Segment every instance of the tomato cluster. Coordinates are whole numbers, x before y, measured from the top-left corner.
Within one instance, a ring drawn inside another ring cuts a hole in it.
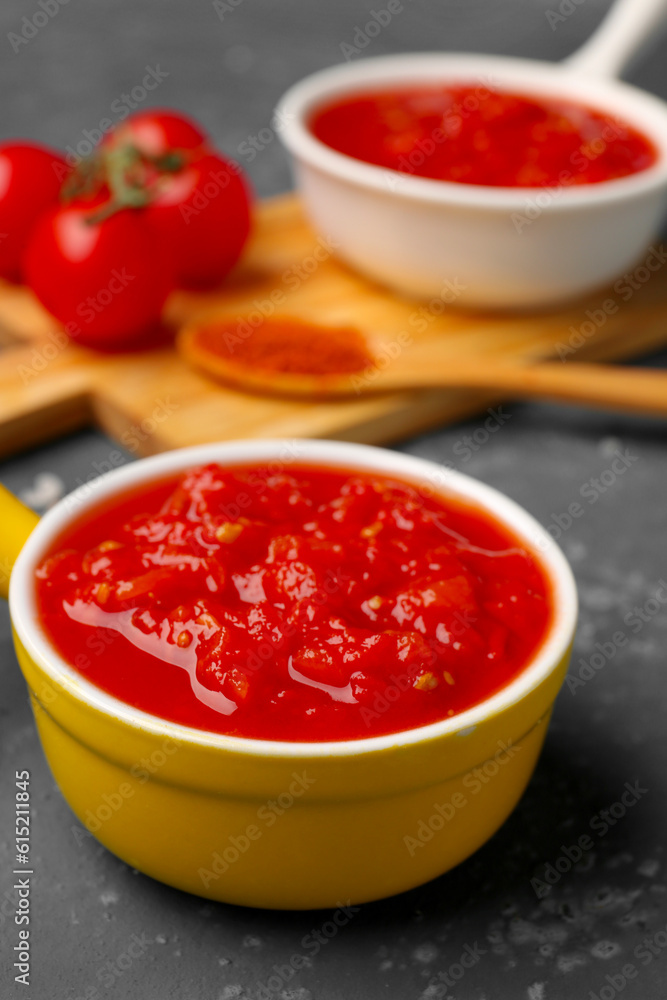
[[[63,324],[68,334],[85,345],[103,349],[115,349],[148,344],[160,335],[160,315],[167,296],[174,287],[209,289],[219,285],[239,257],[250,229],[250,190],[239,166],[216,150],[200,125],[180,113],[153,110],[132,115],[106,136],[92,156],[72,168],[59,152],[32,143],[0,143],[0,277],[14,282],[25,281],[45,307]]]

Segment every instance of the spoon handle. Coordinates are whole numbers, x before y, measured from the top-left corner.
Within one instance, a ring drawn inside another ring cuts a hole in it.
[[[512,394],[519,398],[544,398],[598,408],[627,411],[644,414],[667,416],[667,371],[597,364],[571,363],[543,363],[510,365],[499,360],[497,363],[467,363],[452,362],[446,369],[434,364],[430,371],[426,366],[398,371],[386,370],[375,382],[375,389],[392,389],[412,387],[482,388]]]
[[[653,41],[667,22],[667,0],[616,0],[600,26],[587,42],[561,64],[569,71],[600,77],[618,77],[647,41]]]

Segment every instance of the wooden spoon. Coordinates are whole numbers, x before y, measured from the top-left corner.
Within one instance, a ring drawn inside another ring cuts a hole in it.
[[[667,371],[589,363],[561,362],[541,362],[519,359],[509,361],[488,356],[455,358],[440,353],[437,343],[412,344],[391,361],[368,345],[372,364],[357,373],[325,374],[286,373],[245,363],[237,356],[226,357],[209,349],[199,336],[197,323],[180,331],[178,347],[188,361],[211,376],[239,389],[265,394],[315,399],[348,398],[367,394],[432,388],[484,390],[516,398],[546,399],[598,408],[667,416]]]

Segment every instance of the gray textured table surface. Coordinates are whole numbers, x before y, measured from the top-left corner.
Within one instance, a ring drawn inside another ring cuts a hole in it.
[[[548,525],[587,489],[582,513],[560,539],[578,577],[582,608],[573,667],[574,674],[620,629],[629,639],[584,685],[562,691],[538,770],[517,810],[491,842],[456,871],[400,897],[364,907],[290,980],[275,971],[304,950],[303,936],[323,926],[330,913],[279,914],[217,905],[172,890],[130,870],[81,831],[54,785],[41,752],[12,648],[6,607],[0,606],[0,649],[2,677],[2,817],[0,821],[0,896],[11,899],[10,797],[15,768],[31,770],[34,812],[33,966],[31,987],[15,986],[9,965],[14,929],[0,905],[3,957],[1,996],[34,1000],[130,1000],[227,1000],[258,997],[271,976],[271,995],[286,1000],[436,1000],[548,1000],[629,997],[656,1000],[667,995],[667,873],[664,852],[667,811],[667,679],[664,674],[667,612],[656,596],[667,576],[667,453],[664,423],[536,405],[509,405],[510,419],[464,462],[456,444],[480,426],[479,420],[430,434],[403,446],[407,451],[451,464],[507,492]],[[277,143],[270,143],[252,160],[237,153],[242,143],[268,125],[274,100],[292,80],[341,58],[340,48],[382,3],[248,0],[215,7],[207,0],[185,2],[69,0],[25,43],[21,18],[40,9],[37,3],[4,0],[0,14],[0,70],[3,136],[19,134],[74,148],[153,67],[167,75],[147,103],[174,104],[197,114],[225,148],[245,162],[261,195],[289,187],[287,164]],[[406,0],[404,10],[368,48],[368,53],[441,47],[560,58],[588,35],[608,5],[601,0]],[[1,481],[30,500],[44,500],[54,482],[38,475],[50,471],[70,489],[109,453],[110,442],[92,430],[2,464]],[[585,833],[592,833],[593,848],[540,900],[530,882]],[[633,81],[667,98],[664,48],[636,69]],[[617,804],[627,781],[644,789],[635,805],[608,823],[599,815]],[[478,948],[479,960],[457,984],[449,973],[467,946]],[[618,448],[630,456],[623,475],[608,473]],[[128,967],[128,949],[136,935],[142,941]],[[625,983],[622,969],[629,962],[637,973]],[[551,27],[546,12],[562,12]]]

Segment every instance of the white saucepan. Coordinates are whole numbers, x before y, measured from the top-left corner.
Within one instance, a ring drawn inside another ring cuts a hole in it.
[[[614,279],[638,263],[658,228],[667,202],[667,103],[614,78],[667,18],[667,0],[618,0],[598,31],[573,57],[559,64],[504,57],[442,53],[417,53],[358,60],[318,72],[293,86],[281,99],[276,118],[282,140],[292,155],[297,183],[315,228],[333,240],[341,257],[363,273],[409,295],[428,298],[456,288],[458,304],[486,307],[517,308],[543,307],[578,297]],[[658,149],[657,162],[647,170],[616,180],[579,186],[547,188],[501,188],[439,181],[381,168],[332,150],[313,135],[307,125],[313,110],[335,98],[365,90],[433,82],[468,84],[484,88],[567,98],[608,113],[610,124],[622,118],[648,136]]]

